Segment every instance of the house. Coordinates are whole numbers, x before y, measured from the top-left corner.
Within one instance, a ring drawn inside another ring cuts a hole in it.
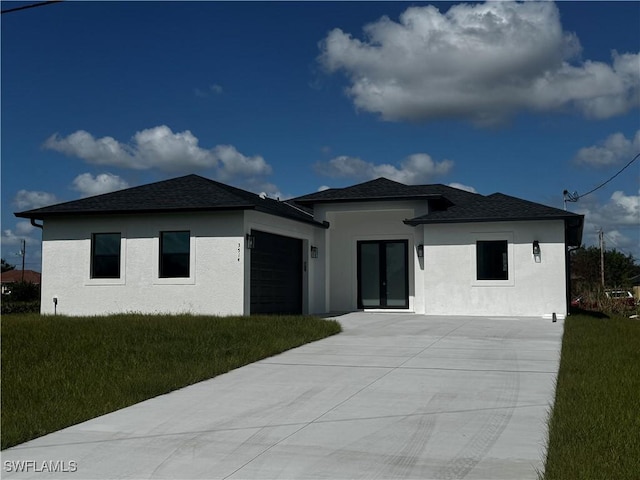
[[[583,216],[498,193],[486,196],[442,185],[407,185],[381,178],[349,187],[325,190],[286,201],[274,200],[195,175],[187,176],[15,214],[43,228],[42,257],[42,313],[80,315],[133,311],[206,314],[313,313],[356,310],[413,312],[431,315],[556,316],[561,319],[569,309],[568,248],[581,245]]]
[[[11,284],[22,281],[39,285],[41,281],[41,273],[31,270],[19,270],[15,269],[1,273],[0,281],[1,285],[1,292],[3,295],[7,295],[11,293]]]

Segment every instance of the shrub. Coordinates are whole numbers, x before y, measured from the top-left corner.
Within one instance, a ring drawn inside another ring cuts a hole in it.
[[[11,292],[5,300],[12,302],[25,302],[40,301],[40,285],[24,281],[12,283],[10,287]]]
[[[21,302],[9,301],[2,301],[1,308],[1,315],[12,314],[35,313],[40,313],[40,300],[34,301]]]

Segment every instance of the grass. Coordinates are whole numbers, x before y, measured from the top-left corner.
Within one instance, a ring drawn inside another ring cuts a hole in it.
[[[341,328],[337,322],[302,316],[203,317],[199,316],[151,316],[135,314],[84,318],[55,316],[25,315],[3,315],[1,321],[2,360],[1,445],[3,449],[83,421],[215,376],[255,361],[339,332]]]
[[[576,479],[587,480],[615,479],[619,480],[639,478],[640,473],[640,320],[583,313],[568,317],[565,323],[561,359],[554,406],[549,421],[549,441],[544,480]]]

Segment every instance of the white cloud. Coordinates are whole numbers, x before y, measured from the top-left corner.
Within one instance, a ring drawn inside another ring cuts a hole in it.
[[[628,195],[621,191],[615,191],[605,204],[601,204],[595,200],[586,200],[581,198],[579,202],[585,202],[581,205],[577,203],[576,212],[587,215],[589,222],[604,228],[618,228],[626,226],[636,226],[640,225],[640,190],[638,195]]]
[[[13,203],[19,210],[29,210],[39,208],[60,202],[54,194],[40,191],[30,191],[22,189],[19,190],[14,198]]]
[[[18,221],[15,226],[15,230],[11,229],[5,229],[1,232],[0,239],[0,243],[3,257],[10,265],[15,265],[17,269],[21,269],[22,259],[20,254],[23,240],[25,241],[25,248],[26,252],[25,259],[25,269],[41,271],[41,244],[40,235],[36,229],[32,227],[28,221]],[[35,233],[38,238],[33,238],[28,235]]]
[[[271,173],[271,168],[261,156],[246,156],[237,151],[235,147],[228,145],[219,145],[211,149],[200,148],[198,139],[188,130],[176,134],[168,127],[163,125],[137,132],[128,144],[121,143],[111,137],[95,138],[89,133],[81,130],[64,137],[55,134],[46,140],[43,147],[72,156],[78,157],[90,164],[111,166],[130,169],[143,170],[155,168],[163,171],[174,172],[187,172],[197,169],[215,169],[220,178],[226,179],[241,175],[267,175]]]
[[[17,222],[15,227],[15,231],[16,235],[21,236],[30,235],[28,234],[34,233],[33,232],[35,228],[31,223],[30,221],[23,220]]]
[[[610,202],[606,205],[610,207],[608,212],[605,211],[605,214],[610,213],[617,219],[619,224],[640,226],[640,195],[626,195],[621,191],[617,191],[612,194]]]
[[[447,159],[436,163],[428,154],[417,153],[409,156],[400,163],[400,168],[389,164],[381,164],[377,165],[363,160],[357,157],[341,156],[336,157],[326,162],[318,162],[315,170],[324,175],[335,178],[372,179],[381,177],[407,184],[414,184],[427,183],[435,176],[447,174],[453,168],[453,161]]]
[[[640,130],[638,130],[632,140],[628,139],[621,133],[615,133],[611,135],[600,144],[580,149],[574,159],[575,163],[585,165],[596,167],[606,167],[618,164],[626,160],[630,160],[640,152]]]
[[[73,181],[73,189],[81,193],[81,197],[85,197],[112,192],[118,190],[124,189],[129,187],[128,183],[120,177],[109,173],[105,173],[94,176],[89,173],[85,173],[77,176]]]
[[[224,180],[238,176],[257,176],[268,175],[272,173],[272,169],[261,156],[248,157],[238,152],[236,148],[230,145],[219,145],[214,148],[213,152],[216,157],[220,161],[222,165],[219,169],[219,177]]]
[[[448,184],[450,187],[462,190],[473,193],[477,193],[477,190],[473,187],[465,185],[460,183],[454,182]]]
[[[602,228],[605,234],[613,241],[614,245],[608,245],[607,248],[615,247],[623,251],[630,251],[636,259],[640,259],[640,220],[640,191],[635,195],[628,195],[621,191],[615,191],[606,203],[602,204],[593,197],[587,197],[583,199],[572,210],[585,215],[584,236],[584,244],[597,244],[597,231]]]
[[[401,14],[397,23],[386,16],[364,27],[364,39],[360,40],[336,27],[320,43],[320,63],[330,72],[343,71],[351,82],[346,92],[358,109],[380,114],[384,120],[423,121],[440,118],[464,118],[479,124],[498,124],[520,110],[547,111],[574,108],[591,118],[605,118],[624,113],[640,104],[640,56],[636,53],[612,54],[612,64],[593,61],[570,63],[581,51],[576,35],[563,31],[557,6],[550,2],[489,2],[482,4],[457,4],[443,14],[434,6],[410,7]]]
[[[7,246],[20,246],[23,239],[23,236],[17,234],[11,229],[5,229],[2,231],[1,242],[4,251]],[[18,249],[11,253],[17,254],[21,249]]]
[[[135,162],[129,147],[121,144],[111,137],[104,137],[96,140],[91,134],[83,130],[79,130],[71,134],[65,138],[60,137],[58,134],[54,134],[46,140],[43,146],[48,149],[54,150],[69,156],[76,156],[83,159],[88,163],[98,165],[109,165],[132,168],[145,168],[141,163]]]
[[[326,185],[324,185],[320,186],[317,190],[317,192],[321,192],[329,189],[332,188]]]

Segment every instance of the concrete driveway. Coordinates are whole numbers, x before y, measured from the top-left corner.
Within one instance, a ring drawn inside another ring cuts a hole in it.
[[[352,313],[339,317],[344,333],[247,366],[218,377],[126,408],[9,449],[2,453],[2,478],[199,479],[378,479],[401,478],[432,479],[534,479],[543,466],[546,438],[546,420],[553,397],[564,323],[532,318],[431,317],[408,314]]]

